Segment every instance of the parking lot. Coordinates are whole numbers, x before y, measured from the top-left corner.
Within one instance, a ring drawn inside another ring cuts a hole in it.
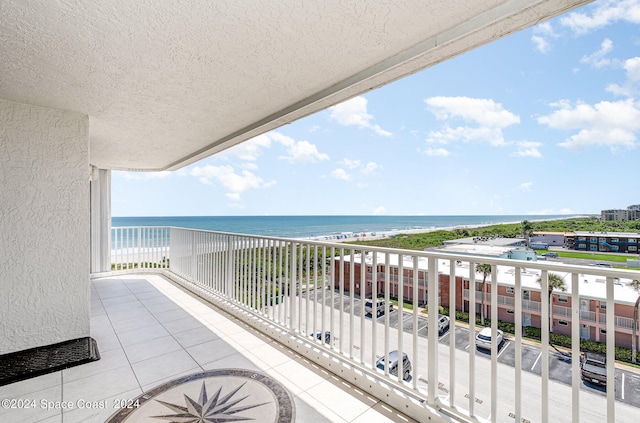
[[[637,373],[624,369],[616,368],[615,383],[616,400],[640,408],[640,377]],[[549,379],[571,386],[571,370],[572,358],[570,354],[557,350],[552,347],[549,354]],[[541,350],[539,346],[522,343],[522,349],[521,362],[523,371],[539,375],[541,374]],[[469,328],[463,325],[451,325],[450,329],[439,337],[439,343],[449,345],[450,331],[455,330],[456,349],[469,351]],[[405,311],[400,312],[396,307],[388,314],[390,328],[397,328],[401,327],[404,332],[409,333],[413,332],[413,313]],[[515,348],[512,337],[505,335],[505,339],[500,346],[498,354],[498,362],[515,367]],[[325,303],[328,307],[332,302],[335,309],[342,309],[345,313],[349,313],[351,309],[351,297],[341,296],[336,291],[331,299],[331,290],[324,290]],[[423,314],[418,317],[418,336],[427,338],[427,316]],[[604,387],[582,382],[581,389],[605,396],[606,392]],[[363,303],[359,298],[353,298],[354,315],[360,316]],[[476,356],[489,360],[490,352],[478,348],[475,352]],[[323,290],[317,290],[311,293],[310,298],[322,302]],[[386,318],[383,314],[375,320],[380,324],[384,324]],[[372,319],[371,315],[364,314],[366,319]]]

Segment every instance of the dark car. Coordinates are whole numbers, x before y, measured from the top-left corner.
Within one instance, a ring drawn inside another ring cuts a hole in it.
[[[542,254],[542,256],[547,257],[553,258],[557,258],[558,257],[558,253],[553,252],[550,252]]]
[[[318,332],[314,334],[310,334],[311,337],[315,337],[318,340],[322,340],[324,337],[324,342],[328,344],[331,344],[332,340],[331,333],[328,331],[324,332]]]
[[[394,350],[389,353],[389,374],[396,376],[398,375],[399,365],[398,354],[398,350]],[[407,354],[403,352],[403,364],[402,368],[403,380],[407,381],[410,377],[412,366]],[[383,371],[385,370],[385,356],[384,356],[377,360],[376,365],[377,368]]]

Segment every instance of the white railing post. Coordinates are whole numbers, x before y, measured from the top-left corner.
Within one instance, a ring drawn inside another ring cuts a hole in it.
[[[429,257],[427,266],[428,270],[428,332],[428,402],[429,406],[435,407],[438,387],[439,383],[438,378],[438,309],[438,295],[439,287],[437,261],[435,257]]]
[[[607,318],[606,331],[606,367],[607,379],[606,383],[607,393],[607,423],[615,423],[615,322],[614,279],[611,277],[606,277],[606,301],[607,307],[606,314]]]
[[[541,375],[542,379],[541,396],[541,402],[542,422],[547,423],[549,419],[549,343],[551,323],[549,321],[548,271],[543,269],[541,276],[541,351]]]
[[[571,332],[572,344],[572,362],[571,366],[572,374],[572,423],[578,423],[580,419],[579,413],[580,411],[579,403],[580,393],[580,383],[575,383],[581,380],[580,369],[580,318],[580,312],[579,307],[580,303],[579,288],[579,275],[576,273],[571,273],[571,302],[572,328]]]

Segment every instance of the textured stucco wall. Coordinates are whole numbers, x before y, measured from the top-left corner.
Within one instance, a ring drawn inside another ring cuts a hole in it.
[[[0,354],[41,346],[89,335],[90,290],[89,285],[90,246],[89,233],[89,121],[86,115],[10,102],[0,99]]]

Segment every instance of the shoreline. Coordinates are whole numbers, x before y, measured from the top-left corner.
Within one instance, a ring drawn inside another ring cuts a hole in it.
[[[447,231],[452,231],[458,229],[472,229],[498,225],[518,224],[523,221],[515,221],[510,222],[504,222],[473,225],[459,225],[444,227],[418,228],[414,229],[394,229],[386,231],[367,232],[357,233],[356,232],[331,235],[309,237],[299,238],[304,240],[342,242],[365,241],[373,241],[381,239],[396,237],[402,235],[410,235],[434,232],[442,230]],[[530,220],[530,222],[537,222],[563,220],[588,217],[583,215],[572,216],[574,215],[561,218],[556,217],[547,219],[540,219]]]

